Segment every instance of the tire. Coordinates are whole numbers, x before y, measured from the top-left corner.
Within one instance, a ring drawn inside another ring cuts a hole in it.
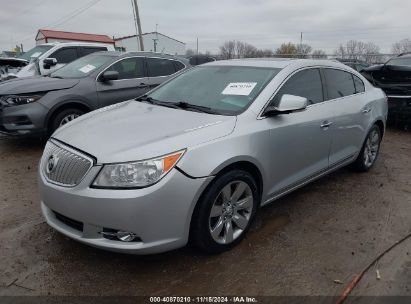
[[[86,113],[84,111],[79,109],[74,108],[70,108],[64,110],[60,112],[53,118],[49,132],[51,134],[58,129],[58,128],[76,118]]]
[[[361,172],[365,172],[371,169],[375,163],[378,157],[380,147],[381,139],[381,132],[380,128],[375,124],[370,130],[365,140],[362,148],[357,158],[352,165],[352,168],[356,171]]]
[[[250,173],[246,171],[236,169],[223,174],[217,177],[205,191],[201,197],[195,209],[191,223],[190,242],[203,252],[210,253],[219,253],[230,249],[236,245],[242,240],[249,229],[251,224],[254,219],[260,198],[257,183]]]

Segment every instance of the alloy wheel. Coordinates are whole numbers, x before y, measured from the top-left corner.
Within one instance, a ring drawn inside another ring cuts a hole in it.
[[[380,137],[379,132],[375,129],[370,132],[370,133],[367,138],[363,154],[363,158],[364,164],[367,168],[372,166],[375,161],[376,160],[379,149],[380,143]]]
[[[60,127],[77,118],[81,115],[77,114],[68,114],[70,115],[65,116],[61,121],[59,125],[59,127]]]
[[[211,209],[209,220],[209,229],[212,237],[218,244],[230,244],[241,235],[248,226],[254,207],[254,200],[252,191],[249,185],[242,181],[233,181],[226,185],[217,196]]]

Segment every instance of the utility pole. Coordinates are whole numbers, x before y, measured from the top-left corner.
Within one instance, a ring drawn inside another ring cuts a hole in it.
[[[196,53],[198,56],[199,52],[199,43],[198,38],[197,36],[196,46],[197,44],[196,49]]]
[[[303,32],[301,32],[300,35],[300,54],[302,58],[302,50],[303,52],[302,48],[303,34]]]
[[[154,52],[158,51],[157,50],[158,36],[158,24],[156,24],[156,30],[155,32],[156,38],[152,39],[153,40],[154,48]]]
[[[140,51],[144,51],[143,37],[142,36],[141,24],[138,7],[137,0],[132,0],[134,11],[135,22],[138,40],[140,48]]]

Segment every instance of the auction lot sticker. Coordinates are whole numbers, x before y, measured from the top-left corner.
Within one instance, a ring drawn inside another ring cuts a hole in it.
[[[79,71],[84,72],[82,73],[87,73],[95,69],[95,66],[91,65],[92,64],[88,64],[79,69]]]
[[[229,83],[225,89],[223,90],[221,94],[226,95],[237,95],[248,96],[257,84],[256,82],[239,82],[235,83]]]

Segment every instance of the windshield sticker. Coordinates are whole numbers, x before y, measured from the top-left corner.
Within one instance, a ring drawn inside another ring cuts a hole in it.
[[[36,52],[32,54],[31,57],[31,58],[35,58],[39,57],[42,53],[40,52]]]
[[[229,83],[225,89],[223,90],[221,94],[226,95],[237,95],[248,96],[257,84],[256,82],[239,82],[235,83]]]
[[[88,73],[96,68],[96,67],[90,64],[88,64],[79,69],[79,71],[80,71],[84,73]]]

